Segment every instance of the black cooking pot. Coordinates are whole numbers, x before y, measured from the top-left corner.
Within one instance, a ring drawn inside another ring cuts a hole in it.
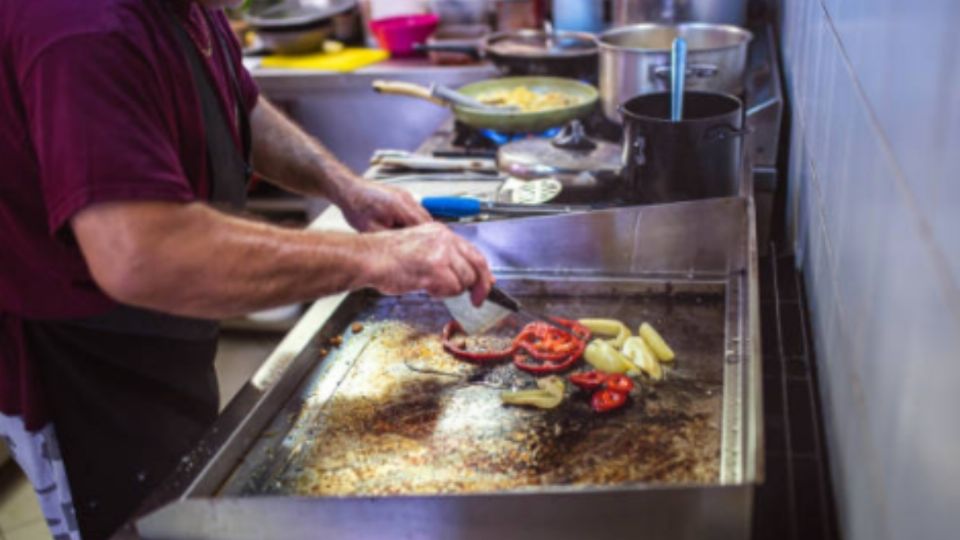
[[[736,195],[739,183],[743,129],[743,104],[738,98],[726,94],[707,92],[684,92],[683,119],[677,123],[670,120],[670,93],[662,93],[642,95],[630,99],[621,105],[620,110],[623,116],[625,161],[624,177],[627,190],[625,197],[628,201],[639,204],[660,203]]]

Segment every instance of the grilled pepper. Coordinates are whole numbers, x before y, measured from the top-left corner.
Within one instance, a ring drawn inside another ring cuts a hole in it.
[[[526,326],[514,341],[515,349],[513,360],[517,368],[535,374],[563,372],[573,366],[583,355],[587,340],[590,336],[590,331],[575,321],[556,318],[553,320],[571,329],[569,334],[544,323],[532,323]]]
[[[654,354],[646,343],[641,337],[637,336],[626,339],[623,349],[624,354],[631,358],[634,363],[645,373],[655,380],[661,380],[663,377],[663,372],[659,362]]]
[[[632,335],[630,330],[623,322],[612,319],[581,319],[579,322],[590,330],[593,334],[613,337],[608,342],[618,349],[622,347],[624,340]]]
[[[586,391],[590,391],[598,389],[606,382],[608,375],[598,371],[586,371],[588,372],[577,373],[570,376],[569,378],[571,382],[578,387]]]
[[[629,394],[634,387],[634,383],[628,376],[621,374],[607,375],[607,377],[603,384],[604,389],[625,394]]]
[[[544,409],[556,408],[563,400],[565,389],[565,383],[560,377],[552,376],[537,380],[538,390],[525,390],[500,393],[501,400],[504,404],[533,406]]]
[[[633,371],[637,371],[636,366],[626,357],[622,354],[606,340],[593,340],[587,346],[584,352],[584,357],[587,362],[599,371],[606,373],[624,373]]]
[[[513,343],[510,348],[504,350],[494,351],[469,351],[464,348],[464,344],[455,341],[455,336],[463,332],[463,330],[459,323],[455,321],[450,321],[444,328],[441,336],[444,349],[451,354],[461,359],[476,362],[483,363],[504,360],[510,358],[517,346]]]
[[[657,359],[663,362],[669,362],[675,359],[675,354],[659,333],[649,323],[643,322],[639,328],[638,333],[644,340],[655,355]]]
[[[627,398],[627,394],[607,389],[603,389],[596,392],[591,399],[591,406],[596,412],[603,413],[617,409],[625,405]]]
[[[443,346],[446,351],[460,359],[482,363],[500,361],[512,357],[515,365],[520,369],[537,374],[558,372],[568,369],[580,359],[590,335],[590,331],[575,321],[556,318],[556,322],[571,329],[567,333],[544,322],[536,322],[526,325],[507,349],[491,351],[468,351],[463,342],[457,341],[456,336],[462,332],[461,326],[455,321],[451,321],[444,327],[442,335]]]

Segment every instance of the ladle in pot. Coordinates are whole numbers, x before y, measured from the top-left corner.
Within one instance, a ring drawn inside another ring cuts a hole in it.
[[[687,44],[684,38],[680,37],[675,37],[672,43],[671,50],[671,121],[678,122],[682,119],[683,98],[685,79],[687,48]]]

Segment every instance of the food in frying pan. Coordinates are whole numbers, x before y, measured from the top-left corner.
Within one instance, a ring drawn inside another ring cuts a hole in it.
[[[518,86],[511,89],[505,89],[493,91],[478,96],[478,100],[488,105],[503,107],[516,107],[522,112],[537,112],[568,107],[576,104],[576,98],[561,92],[554,91],[546,92],[539,92],[524,86]]]

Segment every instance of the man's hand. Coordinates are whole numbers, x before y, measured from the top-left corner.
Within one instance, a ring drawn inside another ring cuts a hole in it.
[[[423,289],[432,296],[443,297],[453,296],[470,289],[473,304],[479,306],[488,295],[494,280],[484,256],[469,242],[453,233],[450,229],[440,223],[432,223],[397,231],[386,231],[364,236],[372,243],[371,248],[370,274],[367,280],[369,285],[386,294],[399,294]]]
[[[431,222],[431,217],[408,191],[392,186],[381,185],[359,179],[340,203],[340,207],[351,226],[362,232],[369,232],[414,226]]]

